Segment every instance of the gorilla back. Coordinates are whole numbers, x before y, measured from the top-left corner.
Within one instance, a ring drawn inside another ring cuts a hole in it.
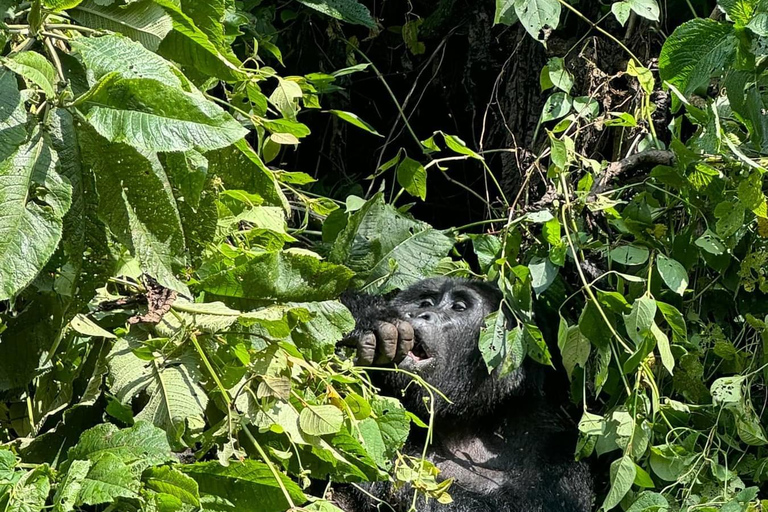
[[[401,292],[390,301],[377,297],[349,293],[342,298],[357,320],[357,327],[348,339],[358,347],[358,363],[369,365],[395,363],[401,368],[418,374],[445,394],[452,403],[439,399],[435,405],[434,437],[427,456],[441,471],[440,477],[455,479],[450,491],[454,503],[443,505],[433,500],[416,505],[419,511],[470,512],[588,512],[593,502],[592,479],[588,466],[573,460],[576,429],[541,392],[543,369],[529,362],[502,379],[488,372],[478,348],[478,338],[485,316],[498,309],[502,296],[497,288],[485,282],[445,278],[423,280]],[[400,373],[383,372],[379,384],[384,392],[400,397],[405,388],[404,405],[413,412],[423,415],[426,411],[420,387],[410,384],[408,376]],[[398,512],[404,512],[411,507],[412,492],[408,489],[394,490],[387,483],[369,486],[368,493],[387,502]],[[360,493],[346,489],[339,494],[339,504],[348,512],[375,510],[380,503]],[[408,454],[420,457],[423,441],[415,431],[405,448]]]

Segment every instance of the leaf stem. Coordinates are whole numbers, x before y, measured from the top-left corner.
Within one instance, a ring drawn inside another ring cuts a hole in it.
[[[289,510],[294,510],[296,506],[282,480],[281,475],[277,470],[272,462],[268,457],[264,450],[249,430],[247,425],[243,425],[243,431],[254,446],[272,473],[285,497],[289,506]]]

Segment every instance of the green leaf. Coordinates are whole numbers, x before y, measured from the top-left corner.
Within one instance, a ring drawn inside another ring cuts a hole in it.
[[[172,20],[155,2],[132,2],[124,6],[115,4],[109,5],[102,5],[96,0],[85,0],[67,13],[84,26],[96,29],[102,29],[123,34],[140,43],[149,50],[155,52],[159,47],[161,42],[172,29]]]
[[[288,306],[304,310],[309,313],[309,319],[294,318],[291,314],[292,326],[290,336],[305,357],[318,362],[333,353],[337,342],[354,329],[355,321],[347,309],[340,303],[336,301],[315,302],[289,303]]]
[[[724,23],[719,23],[711,19],[696,18],[681,25],[669,36],[662,49],[659,59],[659,71],[661,79],[675,86],[683,95],[688,96],[699,88],[707,86],[711,77],[727,67],[735,54],[737,44],[732,25]]]
[[[628,335],[636,344],[639,347],[651,333],[651,329],[654,324],[654,319],[657,307],[655,301],[646,295],[635,300],[631,311],[628,315],[624,315],[625,324]]]
[[[562,358],[562,363],[568,374],[569,379],[572,379],[573,370],[577,365],[585,369],[586,363],[590,355],[591,347],[589,340],[581,332],[578,326],[572,326],[567,329],[567,332],[562,341],[558,340],[558,344]]]
[[[74,510],[85,478],[89,471],[92,465],[92,461],[82,460],[75,460],[70,465],[63,479],[59,484],[53,499],[54,512],[70,512]]]
[[[426,224],[405,216],[390,205],[385,204],[381,194],[377,194],[360,209],[350,216],[348,223],[336,238],[329,256],[331,262],[342,263],[357,273],[355,284],[368,286],[368,291],[381,293],[404,288],[430,275],[453,246],[454,240]]]
[[[53,11],[59,12],[63,10],[71,9],[75,7],[84,0],[43,0],[42,5],[49,9]]]
[[[716,234],[715,234],[709,230],[707,230],[693,243],[707,252],[716,256],[724,253],[726,249],[725,247]]]
[[[24,51],[1,61],[5,66],[41,89],[50,100],[56,96],[55,85],[57,83],[56,72],[52,64],[43,56],[38,53],[31,51]]]
[[[344,417],[341,411],[336,407],[332,405],[320,405],[318,406],[310,405],[301,410],[299,420],[299,424],[302,431],[308,435],[317,436],[329,434],[333,434],[340,431],[343,423]]]
[[[657,347],[658,347],[662,363],[669,373],[672,375],[675,364],[675,360],[672,354],[669,340],[666,334],[662,331],[660,329],[655,322],[651,326],[650,330],[656,341]]]
[[[541,295],[545,291],[551,286],[558,274],[558,267],[556,266],[547,258],[534,257],[528,265],[531,274],[532,286],[537,296]]]
[[[632,10],[640,16],[655,21],[659,21],[660,10],[656,0],[627,0]]]
[[[714,381],[710,388],[712,399],[714,404],[720,406],[739,410],[743,410],[743,393],[742,388],[745,378],[744,376],[732,376],[730,377],[722,377]]]
[[[351,24],[363,25],[369,28],[375,28],[376,24],[367,7],[354,0],[296,0],[304,5],[324,14]]]
[[[75,102],[87,108],[87,119],[100,134],[112,142],[124,142],[136,148],[151,151],[187,151],[193,149],[204,151],[225,147],[244,137],[248,132],[226,112],[197,93],[190,93],[150,78],[123,78],[116,72],[104,76],[90,91]]]
[[[660,274],[666,285],[674,292],[682,296],[688,286],[688,277],[684,266],[675,260],[667,257],[660,253],[657,258],[657,267]]]
[[[196,507],[200,506],[200,499],[197,482],[188,476],[174,468],[167,466],[151,467],[145,471],[142,477],[146,487],[159,493],[164,493],[169,494],[177,498],[183,503]]]
[[[6,501],[3,504],[4,512],[39,512],[44,509],[51,486],[49,476],[50,471],[44,464],[24,474],[18,481],[14,483],[7,497],[0,494],[0,502]],[[1,485],[0,490],[4,490]]]
[[[99,213],[112,232],[131,252],[137,259],[145,272],[153,276],[161,285],[188,294],[187,287],[176,278],[176,273],[184,264],[185,242],[177,205],[165,172],[154,154],[144,154],[125,144],[111,144],[90,129],[79,129],[83,159],[94,171],[99,199]]]
[[[602,510],[608,511],[617,506],[631,488],[636,475],[636,465],[628,455],[625,455],[621,458],[616,460],[611,464],[610,473],[611,486],[609,491],[602,506]]]
[[[77,444],[68,451],[68,461],[83,460],[96,461],[106,453],[112,454],[131,468],[133,474],[138,476],[148,467],[178,460],[173,456],[164,431],[146,422],[138,421],[134,426],[124,429],[118,429],[115,425],[107,423],[101,424],[82,432]]]
[[[186,85],[186,81],[179,73],[175,66],[141,44],[120,34],[111,34],[98,37],[82,37],[71,40],[71,44],[73,49],[88,69],[89,76],[94,82],[113,72],[118,72],[122,78],[144,78],[157,80],[170,87],[180,88]]]
[[[397,168],[397,181],[408,193],[415,197],[419,197],[422,201],[426,199],[427,183],[427,174],[426,170],[419,162],[406,156],[400,163]]]
[[[220,465],[217,461],[211,461],[181,466],[177,468],[198,482],[200,493],[215,496],[222,500],[230,502],[233,509],[244,512],[281,512],[288,509],[289,505],[273,473],[265,463],[250,460],[246,460],[225,466]],[[295,504],[300,505],[306,501],[306,497],[297,484],[281,473],[280,481]]]
[[[337,110],[329,110],[329,112],[333,114],[339,118],[353,125],[377,136],[382,137],[384,136],[376,131],[375,128],[355,114],[349,112]]]
[[[70,207],[72,194],[71,184],[57,173],[58,157],[40,133],[36,133],[4,160],[0,161],[0,300],[6,300],[13,297],[30,283],[52,256],[61,238],[63,225],[62,218]],[[4,97],[7,92],[13,100],[16,89],[7,82],[16,79],[9,73],[2,73],[0,77],[0,96]],[[15,109],[6,109],[13,116],[7,121],[15,123]],[[11,125],[7,129],[12,137],[16,129]],[[5,103],[3,107],[12,107]]]
[[[153,0],[166,14],[172,21],[172,29],[164,38],[159,47],[158,52],[165,57],[181,64],[189,76],[200,75],[196,77],[197,82],[203,82],[213,76],[229,83],[248,79],[248,73],[242,69],[242,64],[228,46],[220,42],[212,41],[206,32],[197,27],[194,21],[172,0]]]
[[[448,134],[441,132],[435,132],[437,133],[441,133],[448,148],[458,154],[469,156],[477,160],[483,160],[483,157],[468,147],[465,141],[457,136]]]
[[[740,202],[734,203],[727,201],[723,201],[716,206],[714,210],[714,214],[718,219],[716,225],[716,232],[722,239],[726,239],[734,234],[744,225],[745,213],[745,208]]]
[[[682,343],[687,341],[687,327],[682,313],[673,306],[663,302],[657,301],[656,303],[659,310],[662,314],[673,333],[673,340],[678,343]]]
[[[264,199],[266,205],[280,206],[287,212],[291,211],[289,204],[274,174],[266,166],[256,153],[245,140],[240,140],[233,145],[217,150],[209,152],[204,155],[209,164],[209,173],[214,174],[221,179],[226,189],[231,190],[244,190],[248,192],[257,194]]]
[[[667,512],[669,509],[669,504],[666,498],[662,495],[658,493],[649,491],[644,491],[635,499],[627,511],[628,512]]]
[[[543,29],[548,28],[554,29],[558,27],[560,17],[561,7],[560,3],[556,0],[515,0],[514,5],[516,13],[522,24],[531,36],[537,40],[542,41],[540,37]]]
[[[645,93],[649,95],[653,93],[655,82],[652,72],[647,68],[639,64],[633,59],[629,59],[627,66],[627,74],[636,77]]]
[[[541,119],[542,123],[558,119],[565,116],[570,112],[572,104],[572,100],[570,96],[563,92],[557,92],[548,97],[543,109]]]
[[[518,19],[514,9],[515,0],[496,0],[496,6],[494,18],[494,25],[496,24],[513,25]]]
[[[139,421],[144,420],[164,429],[169,433],[170,439],[178,440],[186,429],[193,433],[201,431],[205,425],[204,411],[208,401],[207,395],[199,384],[203,379],[197,365],[197,359],[194,353],[189,351],[181,353],[178,357],[168,358],[162,361],[153,360],[150,364],[136,356],[133,352],[143,346],[137,340],[122,338],[115,343],[108,357],[109,369],[109,389],[121,403],[128,405],[139,392],[146,392],[148,400],[134,417]]]
[[[498,366],[502,368],[501,374],[505,375],[520,367],[525,356],[525,348],[521,329],[517,327],[511,331],[507,331],[505,315],[500,311],[496,311],[486,317],[479,337],[478,346],[489,373],[493,372]]]
[[[762,426],[760,420],[752,410],[748,407],[747,411],[736,413],[736,422],[738,437],[746,444],[752,446],[763,446],[768,444],[768,439]]]
[[[738,27],[742,27],[748,24],[752,19],[755,14],[759,11],[765,11],[766,5],[759,0],[719,0],[718,3],[725,11],[730,18],[730,19],[734,21]]]
[[[617,20],[621,24],[622,28],[626,23],[631,13],[631,6],[628,0],[616,2],[611,5],[611,10]]]
[[[111,502],[119,497],[136,497],[140,488],[140,482],[138,476],[133,473],[127,464],[120,459],[116,454],[107,452],[102,454],[95,459],[82,482],[80,491],[77,496],[77,505],[94,505]]]
[[[203,277],[198,285],[200,289],[216,295],[257,300],[265,300],[285,302],[294,301],[320,301],[337,297],[346,288],[353,274],[350,270],[342,266],[322,261],[316,256],[283,251],[261,253],[242,263],[224,267],[215,273]]]
[[[643,264],[648,260],[649,254],[649,250],[643,246],[636,246],[629,245],[625,246],[622,246],[615,248],[610,251],[610,255],[612,260],[623,265],[631,266]]]
[[[554,57],[549,59],[547,66],[550,80],[554,86],[566,93],[570,93],[573,86],[573,78],[566,68],[564,60],[559,57]]]

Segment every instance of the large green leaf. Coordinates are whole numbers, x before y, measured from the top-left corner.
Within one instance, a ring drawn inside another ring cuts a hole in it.
[[[319,301],[335,298],[345,289],[353,274],[350,270],[342,266],[322,261],[315,256],[290,252],[266,252],[257,255],[245,263],[225,267],[216,272],[202,278],[198,287],[207,292],[222,296],[283,302],[296,301]]]
[[[515,0],[514,6],[516,14],[522,24],[531,36],[538,40],[541,40],[542,30],[547,27],[554,29],[558,27],[561,10],[561,6],[558,0]]]
[[[104,5],[104,3],[97,0],[86,0],[67,13],[82,24],[90,28],[103,29],[121,33],[139,42],[149,50],[155,51],[171,29],[173,24],[171,19],[160,6],[153,2],[146,1],[138,2],[131,2],[127,5],[123,6],[116,4]]]
[[[16,152],[0,163],[0,300],[10,299],[30,283],[47,262],[54,252],[62,235],[62,218],[70,207],[72,190],[71,185],[59,175],[56,169],[59,157],[39,132],[19,147]]]
[[[138,475],[132,473],[131,469],[119,456],[112,453],[107,452],[102,454],[94,460],[82,482],[80,490],[77,496],[76,505],[94,505],[102,503],[108,503],[119,497],[132,497],[137,496],[140,486]]]
[[[192,432],[200,431],[205,425],[205,416],[204,411],[208,401],[206,393],[200,386],[202,375],[198,369],[196,356],[191,352],[183,352],[178,357],[166,359],[162,361],[154,360],[149,362],[137,357],[133,351],[141,347],[140,343],[132,339],[123,338],[116,342],[109,356],[109,378],[111,391],[123,404],[130,405],[134,397],[141,392],[146,392],[148,400],[139,413],[134,416],[138,420],[146,420],[165,430],[172,439],[179,439],[187,427]]]
[[[200,497],[197,483],[193,479],[174,468],[167,466],[161,466],[159,467],[149,468],[143,475],[143,479],[147,488],[151,489],[157,492],[165,493],[176,497],[183,503],[194,506],[200,506]]]
[[[43,465],[24,474],[13,486],[7,497],[7,501],[0,498],[4,512],[40,512],[45,506],[46,500],[51,488],[49,476],[49,470]]]
[[[74,39],[71,44],[73,49],[88,69],[88,75],[94,82],[113,72],[118,72],[122,78],[141,78],[154,79],[170,87],[181,88],[185,83],[176,68],[170,63],[155,53],[149,50],[142,45],[120,34],[112,34],[99,37],[83,37]]]
[[[242,68],[242,64],[227,45],[214,43],[177,4],[170,0],[154,0],[156,4],[162,7],[172,20],[173,29],[165,38],[159,48],[160,54],[180,64],[192,73],[199,74],[201,80],[214,76],[224,81],[233,82],[246,80],[249,76]]]
[[[368,8],[361,4],[356,0],[297,0],[301,3],[317,11],[337,19],[353,24],[362,25],[371,28],[375,28],[376,24],[372,17]]]
[[[10,69],[21,76],[27,81],[42,89],[48,98],[55,98],[55,85],[57,82],[56,73],[52,64],[44,57],[38,53],[30,51],[26,51],[17,54],[10,58],[2,60],[3,64]]]
[[[125,144],[111,144],[91,130],[80,130],[83,159],[94,171],[99,198],[99,214],[111,230],[139,261],[142,268],[164,286],[186,293],[188,289],[176,278],[175,273],[183,265],[185,244],[177,207],[166,175],[155,155],[149,153],[145,155]]]
[[[77,104],[87,108],[87,119],[100,134],[112,142],[123,142],[140,149],[151,151],[187,151],[193,149],[205,151],[221,148],[236,142],[247,134],[246,130],[226,112],[197,93],[191,93],[149,78],[123,78],[116,72],[104,76],[88,93],[78,99]]]
[[[148,467],[176,460],[173,456],[164,431],[144,421],[139,421],[131,428],[119,429],[114,425],[107,423],[101,424],[83,432],[77,444],[68,451],[67,456],[69,461],[82,460],[96,461],[106,453],[112,454],[129,467],[134,475],[139,476]]]
[[[215,461],[205,462],[181,466],[180,470],[197,481],[201,493],[220,497],[225,503],[230,502],[232,506],[226,506],[221,510],[247,512],[281,512],[287,509],[289,505],[273,473],[265,463],[252,460],[245,461],[224,466]],[[291,497],[294,504],[299,505],[306,501],[305,495],[295,483],[284,475],[280,474],[281,483]]]
[[[368,290],[381,293],[404,288],[430,275],[454,245],[453,239],[423,223],[412,219],[399,212],[392,206],[384,203],[382,195],[378,194],[351,216],[346,226],[339,234],[333,246],[329,259],[335,262],[344,264],[356,272],[359,285],[366,285]]]
[[[306,320],[300,318],[291,332],[291,338],[302,351],[305,357],[319,362],[334,351],[337,342],[341,340],[343,336],[354,329],[355,321],[347,309],[340,303],[336,301],[325,301],[323,302],[314,302],[290,303],[289,306],[307,310],[310,314],[310,318]]]
[[[240,140],[233,145],[217,150],[204,153],[209,163],[209,172],[220,177],[226,189],[243,190],[257,194],[263,198],[268,205],[281,206],[288,212],[290,207],[286,198],[282,192],[275,176],[266,166],[261,159],[245,140]]]
[[[7,70],[0,68],[0,162],[4,161],[10,157],[25,140],[27,133],[25,127],[27,116],[18,86],[15,75]]]
[[[732,25],[708,19],[697,18],[679,26],[665,42],[659,58],[659,71],[661,79],[673,85],[683,94],[687,96],[701,87],[707,86],[711,77],[719,73],[731,62],[736,50],[737,42]]]
[[[113,273],[115,263],[108,244],[108,237],[105,226],[98,216],[98,197],[96,193],[94,178],[90,170],[84,167],[80,151],[74,118],[68,110],[56,108],[48,116],[47,131],[50,136],[51,144],[58,154],[61,174],[68,180],[72,187],[72,205],[63,220],[63,234],[61,243],[64,259],[59,262],[58,276],[54,282],[54,290],[62,297],[66,297],[71,301],[65,321],[69,319],[79,312],[80,308],[89,302],[95,294],[96,289],[101,287]]]

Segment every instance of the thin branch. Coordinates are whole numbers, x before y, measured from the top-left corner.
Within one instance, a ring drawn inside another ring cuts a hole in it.
[[[675,156],[672,151],[664,150],[649,150],[631,155],[619,161],[610,163],[607,168],[595,182],[588,196],[588,201],[594,200],[597,195],[605,192],[611,180],[621,176],[625,178],[627,174],[641,168],[660,165],[671,166],[675,164]]]

